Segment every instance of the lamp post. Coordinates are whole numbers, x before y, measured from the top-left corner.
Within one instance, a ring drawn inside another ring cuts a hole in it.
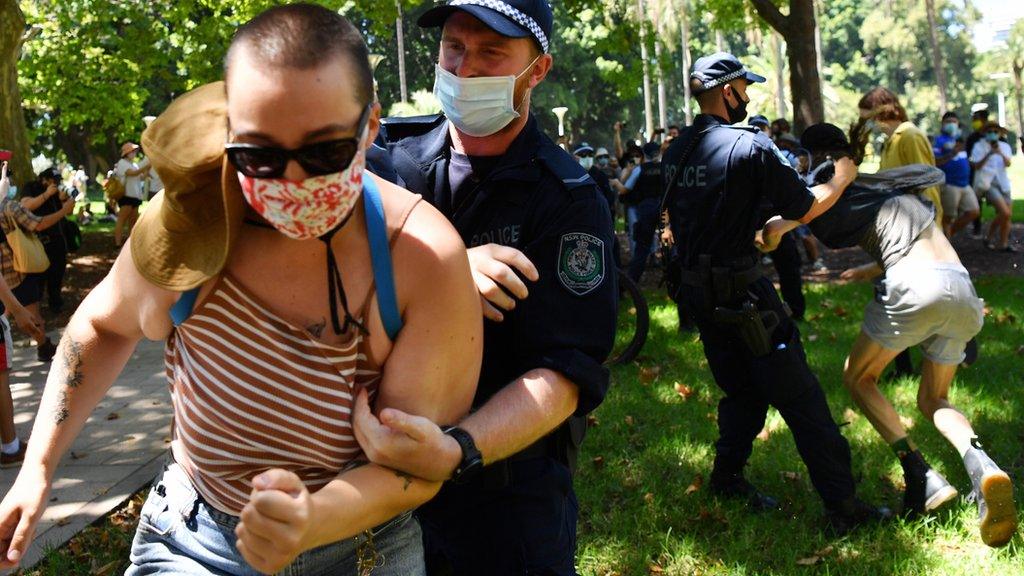
[[[1005,92],[1002,83],[998,83],[998,119],[999,125],[1005,128],[1006,127],[1005,106]],[[994,73],[989,75],[989,78],[993,80],[1002,80],[1012,78],[1011,74],[1007,72],[1001,72],[999,73]]]
[[[558,133],[559,137],[564,137],[564,119],[565,115],[568,111],[567,107],[562,106],[553,108],[552,111],[558,119]]]

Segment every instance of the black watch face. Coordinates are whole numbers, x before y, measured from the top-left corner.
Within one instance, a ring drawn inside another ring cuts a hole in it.
[[[465,483],[476,476],[483,469],[483,462],[481,458],[474,458],[465,464],[453,479],[456,484],[460,484]]]

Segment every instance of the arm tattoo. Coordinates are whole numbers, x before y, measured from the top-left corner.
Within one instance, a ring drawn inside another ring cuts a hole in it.
[[[55,414],[55,423],[58,425],[64,422],[69,417],[67,391],[66,389],[61,389],[58,404]]]
[[[326,318],[324,318],[318,323],[306,327],[307,331],[315,337],[320,338],[326,326]]]
[[[55,414],[55,423],[59,425],[69,417],[69,390],[78,387],[83,383],[82,362],[81,355],[83,346],[69,335],[62,339],[59,352],[61,360],[57,377],[61,379],[62,386]]]
[[[396,470],[395,473],[396,477],[404,479],[403,491],[407,491],[413,480],[410,475],[401,471]]]

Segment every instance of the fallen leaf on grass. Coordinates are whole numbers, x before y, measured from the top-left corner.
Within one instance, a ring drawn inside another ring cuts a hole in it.
[[[800,480],[801,476],[799,473],[790,471],[782,471],[780,474],[784,480],[786,480],[795,482]]]
[[[602,468],[604,464],[604,460],[602,456],[597,456],[592,459],[592,462],[596,469],[597,468]]]
[[[855,422],[860,418],[860,414],[856,412],[851,408],[847,407],[843,414],[843,420],[847,422]]]
[[[107,564],[93,572],[94,576],[105,576],[113,572],[119,565],[121,561],[120,560],[116,560]]]
[[[678,394],[684,401],[688,399],[693,393],[693,389],[689,386],[681,383],[677,381],[674,385],[674,389]]]
[[[848,313],[848,312],[844,307],[840,306],[836,306],[833,310],[834,314],[838,317],[845,317]]]
[[[108,414],[105,419],[109,421],[111,420],[115,420],[119,418],[119,414],[117,412],[113,412],[109,414]]]
[[[649,383],[656,379],[659,375],[661,370],[659,366],[655,366],[649,367],[641,366],[639,376],[641,383]]]
[[[65,526],[69,524],[70,523],[70,519],[66,517],[57,520],[55,523],[56,526]]]
[[[697,492],[702,486],[703,482],[703,478],[701,474],[697,474],[694,479],[692,483],[687,487],[684,493],[687,495]]]
[[[660,566],[656,564],[651,564],[648,568],[649,574],[662,574],[664,573],[664,569]]]
[[[818,556],[810,556],[810,557],[798,559],[796,562],[797,565],[804,566],[813,566],[821,562],[821,558]]]
[[[831,545],[827,545],[827,546],[817,551],[813,554],[817,556],[823,557],[831,555],[835,548]]]
[[[818,340],[818,335],[816,334],[811,334],[807,336],[807,340],[810,342],[814,342]]]
[[[1016,353],[1019,356],[1024,356],[1024,346],[1021,346],[1017,348]]]
[[[1007,323],[1012,324],[1016,322],[1016,317],[1013,313],[1003,312],[998,314],[995,318],[995,322],[998,324],[1002,324]]]
[[[654,497],[653,493],[648,492],[643,497],[645,502],[650,505],[654,503]]]
[[[833,302],[830,300],[826,299],[821,302],[820,306],[823,308],[828,309],[832,307],[833,307]]]
[[[809,322],[814,322],[822,318],[823,315],[820,313],[815,313],[808,317],[807,320]]]
[[[588,427],[595,427],[599,425],[599,422],[596,416],[592,414],[591,414],[587,416],[587,423]]]
[[[627,415],[624,420],[626,425],[629,426],[633,426],[634,424],[634,420],[632,416],[631,415]]]

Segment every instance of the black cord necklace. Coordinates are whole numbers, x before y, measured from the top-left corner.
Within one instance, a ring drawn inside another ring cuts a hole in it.
[[[335,228],[317,238],[325,244],[328,285],[329,308],[331,313],[332,329],[336,335],[341,335],[348,331],[350,325],[356,326],[364,335],[369,333],[366,327],[352,316],[349,310],[339,266],[337,264],[331,241],[336,233],[346,224],[354,212],[354,209]],[[263,228],[276,229],[268,223],[245,217],[244,223]],[[339,321],[338,306],[339,299],[344,313],[344,321]]]

